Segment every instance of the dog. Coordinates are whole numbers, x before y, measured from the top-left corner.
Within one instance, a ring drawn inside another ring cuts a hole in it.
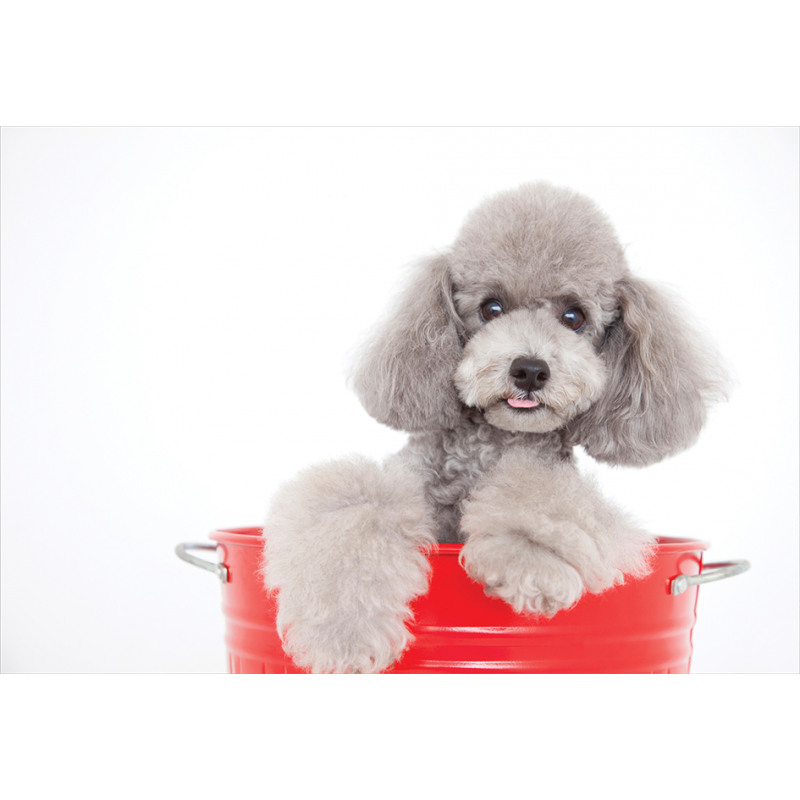
[[[281,488],[273,499],[264,528],[263,582],[268,592],[277,593],[277,625],[285,650],[299,667],[312,672],[378,672],[390,669],[410,643],[411,601],[427,590],[429,566],[426,553],[439,542],[461,542],[460,563],[472,579],[520,613],[550,615],[574,605],[585,592],[598,593],[649,571],[656,539],[603,498],[594,482],[577,470],[574,447],[605,463],[643,467],[684,450],[696,440],[712,403],[725,397],[725,377],[717,358],[665,292],[631,274],[622,247],[607,217],[591,200],[569,189],[536,182],[493,196],[471,213],[450,249],[423,261],[389,319],[367,343],[353,375],[354,389],[370,416],[410,435],[406,447],[380,465],[360,456],[311,467]]]

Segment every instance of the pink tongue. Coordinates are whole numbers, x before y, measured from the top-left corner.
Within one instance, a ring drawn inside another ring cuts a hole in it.
[[[519,399],[513,398],[508,398],[508,404],[515,408],[532,408],[537,406],[540,404],[534,400]]]

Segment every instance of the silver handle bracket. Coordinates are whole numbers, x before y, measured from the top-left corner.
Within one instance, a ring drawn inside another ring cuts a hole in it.
[[[705,564],[702,571],[699,575],[681,575],[673,578],[670,584],[670,595],[678,595],[683,593],[693,586],[713,582],[738,575],[750,569],[750,563],[744,559],[735,561]]]
[[[176,555],[181,559],[193,565],[211,572],[215,574],[222,583],[228,583],[230,579],[228,568],[223,564],[206,560],[193,555],[188,551],[193,550],[216,551],[217,545],[202,543],[182,543],[176,546],[175,551]]]

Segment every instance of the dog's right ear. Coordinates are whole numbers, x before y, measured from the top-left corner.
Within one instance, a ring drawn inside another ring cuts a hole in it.
[[[453,303],[449,269],[447,257],[442,255],[423,261],[407,290],[401,296],[393,313],[366,347],[357,365],[353,378],[354,389],[366,410],[379,421],[393,428],[408,431],[453,428],[461,417],[461,404],[453,384],[452,376],[460,358],[462,349],[459,337],[460,322]]]
[[[608,331],[602,353],[610,374],[606,392],[590,409],[569,424],[568,443],[582,445],[588,454],[598,460],[617,465],[646,466],[682,451],[695,441],[705,421],[710,404],[726,396],[727,380],[716,352],[692,326],[673,298],[647,281],[629,276],[617,282],[620,317]]]

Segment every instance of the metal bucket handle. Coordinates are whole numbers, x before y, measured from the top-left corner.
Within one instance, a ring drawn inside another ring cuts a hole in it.
[[[745,560],[704,564],[702,571],[699,575],[680,575],[670,581],[670,595],[679,595],[686,591],[689,587],[720,580],[738,575],[750,569],[750,563]]]
[[[227,567],[223,564],[206,560],[190,554],[188,551],[193,550],[216,551],[217,545],[202,543],[181,543],[176,546],[175,551],[177,556],[188,563],[216,574],[219,579],[222,583],[229,583],[229,572]]]

